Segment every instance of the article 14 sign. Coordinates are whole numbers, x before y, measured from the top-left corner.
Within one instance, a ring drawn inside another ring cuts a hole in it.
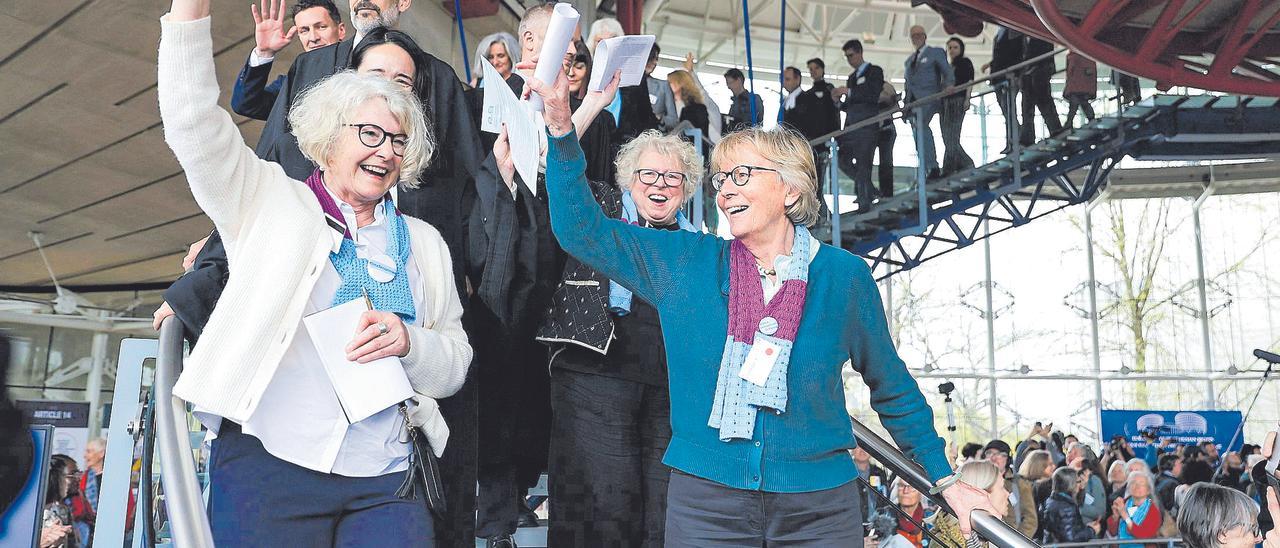
[[[1145,448],[1148,444],[1143,432],[1154,433],[1159,440],[1169,438],[1182,445],[1213,441],[1221,452],[1238,451],[1244,443],[1240,436],[1231,447],[1226,447],[1243,421],[1240,411],[1169,411],[1147,410],[1101,410],[1101,435],[1104,443],[1121,435],[1133,448]]]

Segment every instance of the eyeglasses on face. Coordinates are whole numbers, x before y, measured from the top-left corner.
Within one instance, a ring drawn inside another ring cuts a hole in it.
[[[771,172],[778,173],[777,169],[748,165],[738,165],[727,171],[718,172],[713,174],[710,179],[713,189],[718,191],[724,186],[725,182],[731,180],[733,184],[740,187],[746,185],[751,179],[754,172],[759,171]]]
[[[686,181],[686,174],[679,171],[659,171],[651,169],[637,169],[633,173],[641,183],[658,189],[673,188],[681,186]]]
[[[361,143],[370,148],[379,148],[389,137],[391,140],[392,152],[397,156],[403,157],[407,146],[408,135],[404,134],[392,134],[375,124],[344,124],[345,126],[357,128],[357,134]]]

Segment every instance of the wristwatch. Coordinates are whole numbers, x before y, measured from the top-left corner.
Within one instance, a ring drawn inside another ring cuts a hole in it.
[[[934,486],[929,489],[929,494],[936,495],[958,482],[961,478],[961,473],[958,471],[937,481]]]

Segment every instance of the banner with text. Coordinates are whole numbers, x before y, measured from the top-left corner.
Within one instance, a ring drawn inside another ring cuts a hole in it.
[[[1143,437],[1144,433],[1153,434],[1159,439],[1169,438],[1182,445],[1213,441],[1220,452],[1239,451],[1244,441],[1238,437],[1232,447],[1226,447],[1242,423],[1242,414],[1238,411],[1168,411],[1146,410],[1101,410],[1101,436],[1105,443],[1120,435],[1136,449],[1146,448],[1149,439]]]

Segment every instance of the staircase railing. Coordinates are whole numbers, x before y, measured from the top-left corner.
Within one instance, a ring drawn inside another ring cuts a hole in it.
[[[183,336],[181,323],[173,316],[164,320],[161,327],[154,385],[156,442],[161,468],[162,484],[165,491],[165,502],[173,544],[181,547],[210,548],[214,546],[209,523],[196,473],[187,426],[187,403],[171,393],[181,371],[183,355]]]
[[[922,496],[927,497],[944,511],[954,514],[948,504],[940,497],[928,494],[932,484],[922,467],[909,459],[891,444],[857,420],[852,418],[853,430],[859,446],[865,450],[874,458],[920,492]],[[971,516],[974,531],[998,548],[1040,548],[1040,545],[1024,536],[999,518],[984,511],[974,511]]]

